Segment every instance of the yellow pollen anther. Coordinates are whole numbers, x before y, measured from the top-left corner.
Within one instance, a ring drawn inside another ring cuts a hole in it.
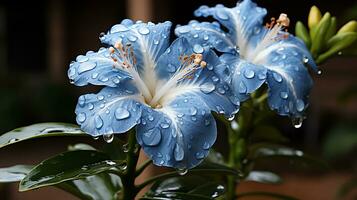
[[[205,61],[201,61],[201,63],[200,64],[202,68],[206,67],[207,63]]]
[[[160,104],[158,104],[154,107],[157,109],[161,109],[162,107],[162,105]]]
[[[289,27],[290,21],[290,20],[287,15],[288,14],[281,13],[278,20],[277,19],[277,23],[278,23],[285,27]]]

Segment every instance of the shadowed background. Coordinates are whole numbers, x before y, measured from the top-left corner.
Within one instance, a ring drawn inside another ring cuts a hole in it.
[[[0,134],[20,126],[49,121],[75,122],[74,109],[79,95],[89,91],[98,91],[98,88],[81,88],[70,85],[67,76],[68,65],[76,56],[101,47],[98,37],[101,32],[105,32],[113,25],[125,18],[130,18],[156,22],[169,20],[175,24],[186,24],[193,16],[193,11],[204,3],[211,6],[221,3],[231,7],[236,5],[236,0],[183,0],[175,1],[153,0],[125,0],[87,1],[51,0],[47,1],[5,0],[0,3]],[[281,186],[262,187],[267,190],[282,192],[305,199],[332,199],[338,187],[356,172],[357,116],[356,93],[357,89],[357,58],[346,55],[339,55],[321,66],[322,76],[314,75],[315,83],[311,96],[307,119],[301,129],[294,129],[288,119],[280,118],[275,122],[296,147],[328,160],[333,169],[327,173],[309,174],[297,172],[282,169],[286,177],[286,183]],[[337,17],[340,26],[351,19],[357,19],[357,1],[351,0],[288,1],[278,0],[256,0],[259,5],[268,9],[268,15],[265,20],[269,21],[270,17],[276,17],[283,12],[289,15],[293,26],[298,19],[306,23],[309,10],[312,5],[316,5],[324,12],[328,11]],[[80,142],[100,143],[104,141],[94,142],[90,139],[76,138],[56,138],[31,141],[0,149],[0,167],[10,166],[18,163],[25,164],[35,164],[51,155],[64,151],[68,144]],[[9,186],[0,186],[0,199],[76,199],[70,195],[54,188],[42,189],[34,192],[16,193],[16,183]],[[246,191],[262,186],[251,184],[245,184],[240,189]],[[223,146],[222,139],[217,140],[216,148]],[[218,138],[226,137],[222,133]],[[290,32],[295,31],[292,25]]]

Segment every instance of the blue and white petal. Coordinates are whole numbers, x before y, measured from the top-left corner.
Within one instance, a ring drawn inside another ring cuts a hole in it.
[[[158,87],[159,90],[165,87],[165,86],[182,68],[182,64],[178,58],[181,55],[190,55],[193,53],[198,53],[203,55],[203,60],[208,64],[204,67],[196,70],[190,78],[184,79],[177,83],[175,81],[175,86],[170,88],[162,100],[163,105],[180,95],[186,93],[199,97],[206,103],[210,110],[223,114],[228,118],[232,118],[238,111],[239,107],[239,101],[231,90],[228,83],[227,83],[221,78],[217,68],[220,64],[220,60],[214,52],[208,48],[203,48],[200,44],[192,45],[184,38],[177,38],[170,47],[170,51],[166,51],[160,58],[158,64],[157,71],[158,77],[162,80],[157,84],[161,84],[163,86]]]
[[[231,40],[239,47],[240,51],[245,51],[245,49],[249,44],[252,36],[261,31],[261,26],[263,19],[267,12],[266,9],[258,7],[257,5],[250,0],[245,0],[241,2],[238,2],[236,7],[232,8],[227,8],[220,4],[216,6],[211,8],[207,6],[202,6],[194,12],[197,17],[206,17],[211,16],[218,21],[228,29],[231,36],[232,36]]]
[[[188,25],[177,26],[175,30],[175,34],[180,37],[182,36],[187,38],[191,44],[199,44],[203,46],[213,47],[221,52],[225,52],[236,53],[236,44],[231,33],[227,33],[222,30],[219,23],[215,22],[199,22],[195,20],[191,20]]]
[[[125,20],[120,24],[114,25],[111,29],[106,35],[102,35],[100,39],[103,43],[114,46],[119,41],[123,46],[130,45],[133,49],[134,54],[137,63],[136,67],[143,80],[147,83],[148,87],[151,88],[156,83],[152,82],[155,78],[154,69],[156,67],[157,61],[160,55],[166,50],[169,45],[169,39],[171,24],[171,22],[167,21],[163,23],[156,24],[149,22],[150,23],[145,23],[138,21],[134,24],[129,20]]]
[[[110,56],[109,52],[107,48],[102,48],[97,52],[90,51],[85,55],[81,55],[77,56],[76,61],[71,63],[68,72],[68,76],[72,83],[78,86],[83,86],[88,84],[109,86],[112,87],[116,87],[118,84],[126,79],[131,79],[131,76],[126,72],[113,67],[114,66],[114,62]]]
[[[75,112],[77,116],[75,121],[80,125],[82,130],[93,136],[98,136],[106,134],[121,133],[128,131],[138,123],[139,123],[141,115],[142,99],[137,90],[129,83],[116,88],[106,87],[101,90],[98,94],[88,94],[80,96],[78,102]]]
[[[137,127],[137,141],[142,147],[144,151],[153,161],[155,165],[179,168],[180,169],[187,169],[192,168],[201,163],[208,154],[210,148],[214,143],[216,139],[216,124],[214,119],[210,112],[210,110],[201,99],[191,95],[182,95],[175,99],[168,105],[158,110],[153,110],[150,108],[143,109],[143,116],[140,123]]]
[[[224,80],[231,84],[232,89],[241,101],[243,101],[249,98],[249,94],[253,93],[255,91],[263,85],[266,81],[267,75],[267,71],[268,71],[266,67],[261,65],[256,65],[244,60],[237,57],[233,57],[228,55],[222,55],[220,59],[226,62],[217,67],[220,71],[224,71],[220,75],[225,77]]]
[[[307,100],[311,88],[313,84],[312,78],[310,76],[307,69],[299,56],[295,55],[294,51],[287,49],[280,49],[279,51],[275,51],[270,54],[266,62],[268,70],[267,82],[269,89],[268,94],[269,92],[268,102],[271,108],[277,111],[281,115],[285,115],[295,117],[301,117],[304,111],[308,104]]]

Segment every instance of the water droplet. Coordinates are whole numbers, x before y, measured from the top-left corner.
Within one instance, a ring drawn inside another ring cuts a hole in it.
[[[123,152],[127,153],[128,151],[129,153],[129,144],[127,143],[122,146]]]
[[[148,146],[155,146],[159,144],[161,140],[161,130],[158,128],[153,128],[148,131],[144,133],[143,132],[142,139],[144,144]]]
[[[68,72],[68,76],[71,78],[73,78],[74,75],[75,77],[76,72],[75,68],[71,67]]]
[[[193,51],[198,54],[203,53],[204,50],[202,46],[198,44],[195,44],[193,48]]]
[[[77,120],[79,123],[83,123],[86,119],[86,117],[85,113],[79,113],[77,116]]]
[[[182,161],[184,157],[184,149],[180,146],[182,145],[176,144],[175,146],[174,153],[174,157],[176,161]]]
[[[170,64],[168,64],[167,69],[167,71],[172,73],[176,71],[176,67],[174,65]]]
[[[287,99],[288,97],[288,93],[283,91],[284,92],[280,92],[280,97],[283,99]]]
[[[250,69],[246,69],[244,72],[244,76],[249,79],[253,78],[255,76],[255,72],[254,71]]]
[[[211,123],[209,119],[205,119],[204,124],[205,122],[205,126],[209,126]]]
[[[91,110],[93,110],[94,106],[94,104],[93,103],[89,103],[88,105],[88,109]]]
[[[192,121],[197,121],[197,118],[193,116],[191,118]]]
[[[140,34],[147,35],[145,34],[149,34],[150,30],[149,29],[145,27],[140,27],[142,28],[138,28],[140,29],[138,30]]]
[[[110,32],[113,33],[127,31],[129,30],[127,27],[121,24],[116,24],[118,25],[114,25],[111,29]]]
[[[203,39],[207,41],[209,38],[209,36],[208,35],[204,35]]]
[[[204,154],[203,152],[197,152],[195,155],[196,158],[199,159],[203,159],[205,155]]]
[[[99,115],[95,117],[95,125],[97,129],[100,129],[103,125],[103,120],[102,119]]]
[[[323,74],[322,73],[322,70],[318,70],[317,73],[319,75]]]
[[[305,64],[309,62],[309,59],[307,57],[303,57],[303,61]]]
[[[9,143],[13,143],[19,140],[20,139],[15,138],[11,138],[8,142]]]
[[[157,44],[158,46],[159,42],[158,40],[154,40],[153,44],[154,43],[156,46]]]
[[[78,100],[78,102],[79,106],[83,107],[85,104],[86,99],[85,98],[84,96],[80,96]]]
[[[103,134],[103,138],[105,142],[110,143],[114,140],[114,134],[112,133],[105,133],[107,134]]]
[[[81,63],[78,68],[78,74],[80,74],[93,69],[96,67],[96,63],[94,62],[83,62],[85,63]]]
[[[258,26],[254,27],[254,32],[255,34],[259,34],[261,30],[262,29]]]
[[[302,127],[303,119],[302,117],[298,117],[296,118],[292,118],[292,123],[295,128],[299,128]]]
[[[77,56],[76,61],[78,62],[82,62],[80,63],[88,61],[90,59],[87,57],[82,55],[78,55],[80,56]]]
[[[151,115],[148,115],[148,119],[149,121],[153,121],[154,119],[155,118]]]
[[[207,83],[202,85],[201,84],[200,89],[201,91],[206,94],[213,92],[215,89],[215,85],[212,83]]]
[[[178,28],[178,32],[182,34],[184,34],[190,32],[190,28],[187,26],[182,26]]]
[[[342,52],[340,51],[339,50],[338,55],[342,55]]]
[[[129,41],[134,42],[137,40],[137,37],[132,35],[129,35],[128,38]]]
[[[203,146],[203,149],[208,150],[210,148],[210,144],[207,142],[205,142]]]
[[[198,34],[194,34],[193,36],[194,38],[198,38],[200,36]]]
[[[247,92],[247,88],[245,84],[242,82],[240,82],[239,87],[238,89],[239,93],[246,93]]]
[[[97,78],[99,74],[98,73],[94,73],[91,75],[92,79],[96,79]]]
[[[238,130],[239,126],[239,125],[236,121],[232,121],[231,124],[231,128],[234,130]]]
[[[104,31],[103,33],[102,31],[99,35],[99,39],[101,40],[104,39],[105,35]]]
[[[188,169],[186,168],[180,168],[178,169],[177,170],[178,174],[181,176],[183,176],[187,174],[188,173]]]
[[[130,116],[130,112],[126,109],[124,108],[120,108],[120,107],[116,109],[114,115],[115,113],[115,118],[118,120],[122,120],[128,118]]]
[[[193,116],[197,114],[197,108],[193,106],[193,107],[190,108],[190,114]]]
[[[221,94],[225,94],[225,89],[221,87],[220,87],[216,90]]]
[[[281,81],[282,83],[282,78],[280,74],[273,72],[273,77],[276,81],[280,83]]]
[[[258,78],[261,80],[267,79],[266,78],[266,73],[262,72],[258,74]]]
[[[166,123],[161,123],[160,126],[161,128],[166,129],[170,127],[170,124]]]
[[[218,10],[217,10],[216,14],[219,19],[224,20],[228,20],[229,18],[229,17],[224,10],[220,9]]]
[[[296,102],[296,107],[297,111],[302,112],[304,110],[305,106],[304,102],[300,99],[299,98]]]
[[[116,77],[114,77],[112,81],[114,82],[112,83],[119,84],[120,83],[120,79]]]
[[[109,80],[109,78],[104,76],[101,76],[99,79],[100,81],[105,82]]]
[[[183,113],[179,113],[178,112],[177,117],[181,118],[185,115]]]
[[[97,98],[99,100],[103,100],[104,98],[104,96],[102,95],[98,95]]]

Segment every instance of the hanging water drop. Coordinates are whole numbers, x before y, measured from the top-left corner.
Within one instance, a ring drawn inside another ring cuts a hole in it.
[[[188,173],[188,169],[186,168],[178,168],[177,171],[180,176],[183,176],[187,174]]]
[[[105,142],[110,143],[114,140],[114,134],[112,133],[105,133],[107,134],[103,134],[103,138]]]
[[[298,118],[293,118],[292,121],[292,123],[295,128],[299,128],[302,127],[303,119],[302,117],[296,117]]]
[[[297,100],[296,101],[296,107],[297,111],[302,112],[304,110],[305,106],[304,102],[302,101],[304,100],[299,99]]]
[[[323,74],[322,73],[322,70],[318,70],[317,73],[319,75]]]

